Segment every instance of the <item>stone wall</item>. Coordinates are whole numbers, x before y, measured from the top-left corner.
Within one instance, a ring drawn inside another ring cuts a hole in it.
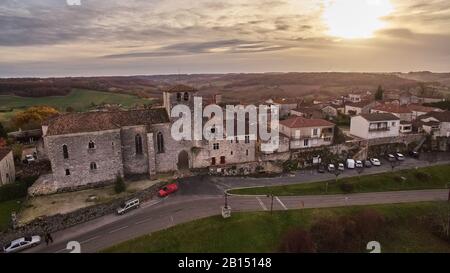
[[[125,176],[131,176],[145,174],[149,173],[148,157],[147,128],[146,126],[132,126],[128,127],[123,127],[120,131],[120,136],[122,144],[122,151],[123,171]],[[137,155],[136,150],[136,136],[141,136],[142,142],[142,153]]]
[[[99,204],[81,209],[65,214],[59,214],[47,217],[39,218],[23,226],[16,227],[15,229],[11,228],[0,233],[0,245],[4,245],[6,243],[23,236],[40,235],[44,234],[46,231],[53,233],[73,226],[82,223],[116,212],[116,210],[124,201],[135,198],[139,198],[142,203],[151,199],[157,195],[157,191],[166,183],[163,182],[156,184],[145,190],[138,192],[126,197],[118,199],[108,203]]]
[[[119,130],[110,130],[108,131],[63,135],[59,136],[46,136],[45,141],[47,148],[47,154],[50,160],[54,180],[58,188],[71,187],[76,187],[99,182],[114,180],[118,174],[123,175],[122,160],[121,139]],[[67,145],[69,158],[65,159],[63,156],[63,145]],[[90,141],[95,142],[95,148],[91,149],[88,146]],[[91,162],[95,162],[97,169],[91,169]],[[66,169],[70,170],[70,175],[66,175]]]

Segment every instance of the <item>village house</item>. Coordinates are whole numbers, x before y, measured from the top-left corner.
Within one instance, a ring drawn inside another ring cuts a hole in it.
[[[285,117],[289,115],[290,111],[298,107],[298,101],[297,99],[289,98],[277,98],[273,99],[270,99],[265,102],[269,105],[279,106],[279,116],[281,117]]]
[[[375,106],[377,102],[373,101],[360,101],[362,102],[358,102],[354,103],[352,102],[348,102],[345,104],[344,113],[347,115],[353,116],[355,115],[366,114],[370,113],[371,108]]]
[[[419,116],[414,124],[417,128],[419,132],[425,132],[434,136],[439,137],[450,137],[450,111],[446,111],[442,112],[431,112],[425,115]]]
[[[0,148],[0,186],[15,182],[15,168],[13,154],[11,149],[5,147],[1,147],[3,148]]]
[[[364,139],[370,139],[390,137],[394,137],[399,136],[400,122],[400,118],[390,113],[374,113],[370,114],[364,114],[352,117],[351,119],[350,132],[351,135]]]
[[[413,113],[408,107],[394,104],[381,104],[372,108],[370,112],[373,113],[390,113],[398,117],[400,120],[405,121],[411,122],[413,118]]]
[[[309,118],[320,119],[325,117],[324,113],[319,109],[315,107],[299,107],[290,111],[290,115],[293,116],[298,116],[306,118]]]
[[[331,145],[333,143],[334,131],[335,124],[325,120],[321,119],[309,119],[302,117],[292,117],[285,120],[280,121],[279,128],[280,134],[288,138],[290,143],[289,145],[290,149],[301,149],[318,147]]]
[[[332,104],[328,105],[324,105],[321,109],[323,113],[324,113],[326,117],[337,117],[340,112],[340,107]]]
[[[418,119],[416,118],[423,115],[424,115],[430,112],[443,112],[444,110],[435,107],[431,107],[420,105],[415,104],[411,104],[407,106],[410,111],[411,109],[412,115],[412,120]]]

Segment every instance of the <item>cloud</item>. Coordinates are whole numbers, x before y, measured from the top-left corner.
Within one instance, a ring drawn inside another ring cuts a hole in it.
[[[107,55],[102,56],[101,58],[111,59],[126,58],[141,58],[173,56],[200,54],[223,53],[252,53],[273,51],[284,50],[289,48],[288,46],[270,45],[260,41],[248,41],[233,39],[235,40],[224,40],[203,42],[178,43],[156,49],[156,50],[144,52],[131,52]]]

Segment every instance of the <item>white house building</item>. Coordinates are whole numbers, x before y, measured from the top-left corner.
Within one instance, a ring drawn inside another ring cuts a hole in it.
[[[425,115],[423,115],[417,118],[417,124],[419,128],[419,131],[424,131],[431,134],[435,136],[446,137],[450,137],[450,111],[446,111],[442,112],[431,112]]]
[[[375,113],[371,114],[363,114],[358,116],[352,117],[351,121],[350,132],[351,135],[365,139],[371,139],[389,137],[394,137],[399,136],[400,122],[400,118],[392,114],[388,113]]]
[[[332,123],[323,119],[308,119],[301,117],[292,117],[285,120],[280,121],[279,127],[280,131],[280,134],[290,139],[290,149],[297,149],[310,148],[324,146],[330,146],[333,142],[334,130],[335,124]]]

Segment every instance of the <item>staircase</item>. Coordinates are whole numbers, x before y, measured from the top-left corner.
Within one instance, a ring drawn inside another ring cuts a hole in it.
[[[426,141],[427,140],[427,136],[423,136],[416,147],[415,147],[413,151],[416,152],[418,152],[423,145]]]

